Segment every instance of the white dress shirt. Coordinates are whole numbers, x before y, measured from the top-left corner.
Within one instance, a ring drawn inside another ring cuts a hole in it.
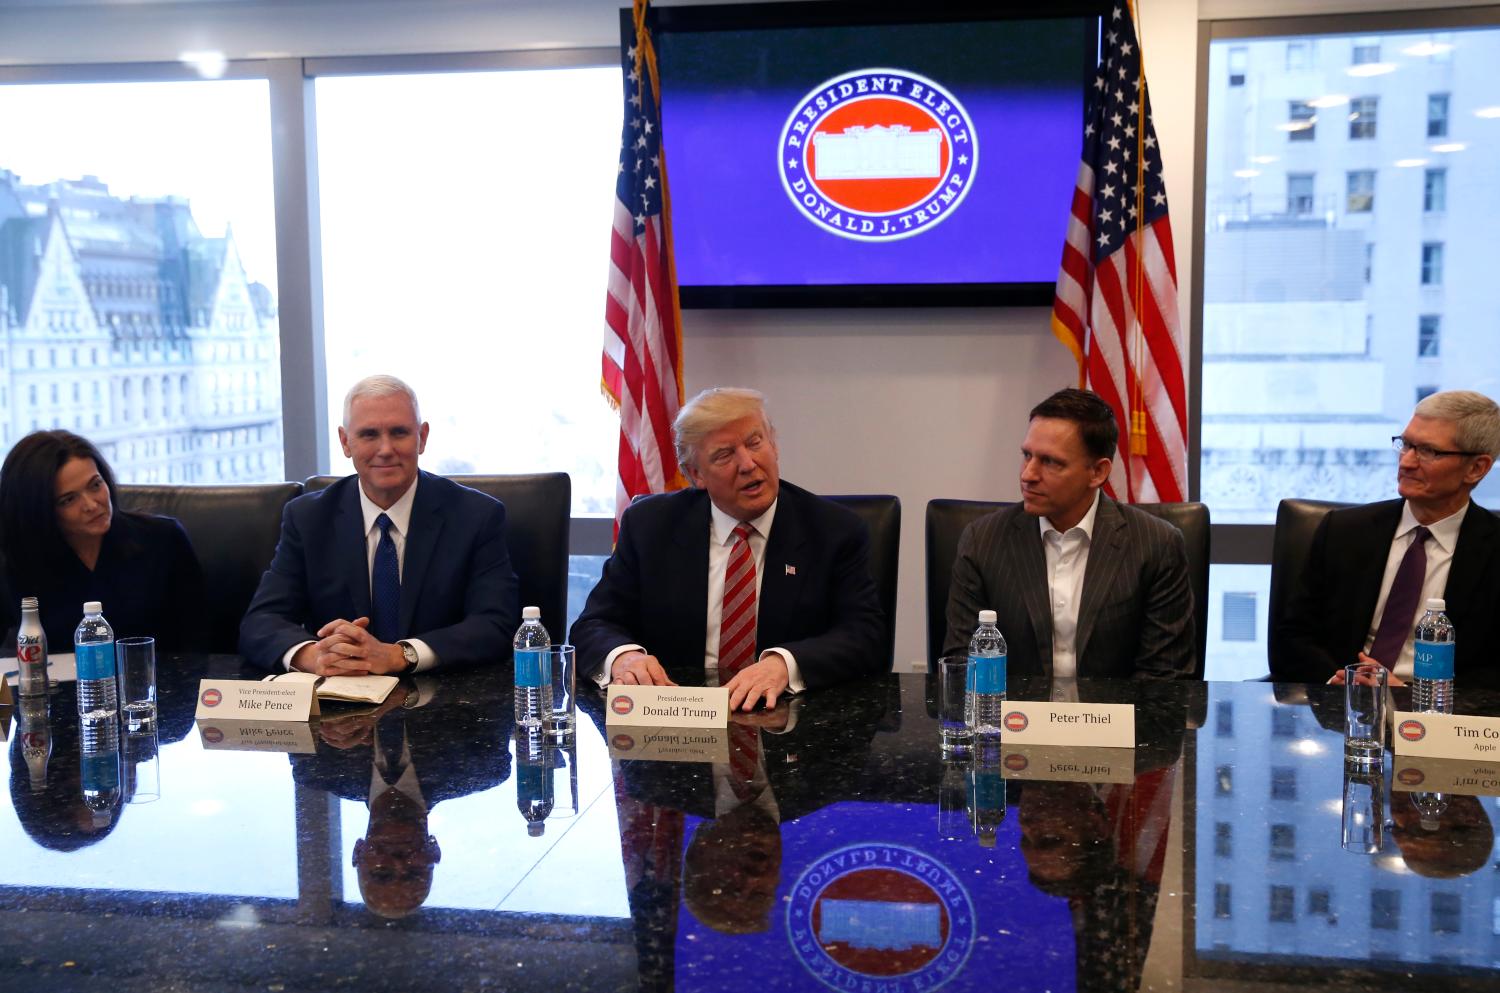
[[[1431,536],[1426,544],[1426,567],[1417,613],[1413,618],[1393,671],[1398,678],[1409,681],[1413,677],[1414,661],[1414,633],[1416,621],[1424,610],[1426,599],[1443,597],[1463,520],[1470,507],[1466,504],[1461,510],[1428,526]],[[1408,504],[1403,505],[1401,517],[1391,543],[1379,593],[1364,646],[1366,654],[1372,648],[1392,585],[1402,559],[1414,540],[1413,530],[1419,525]]]
[[[1076,639],[1080,604],[1092,535],[1099,503],[1099,493],[1096,489],[1092,505],[1079,523],[1065,532],[1059,532],[1048,518],[1040,518],[1039,524],[1046,560],[1049,601],[1052,618],[1052,675],[1054,679],[1073,679],[1077,672]]]
[[[383,512],[393,522],[390,531],[396,550],[398,565],[398,578],[404,574],[404,553],[415,494],[420,481],[419,476],[402,496],[389,509],[382,509],[368,497],[361,486],[356,484],[364,520],[367,551],[367,573],[373,583],[373,564],[381,536],[381,530],[376,522]],[[439,661],[434,651],[420,638],[402,638],[416,650],[418,660],[414,672],[432,668]],[[284,667],[290,671],[292,659],[301,648],[315,642],[308,640],[293,646],[283,657]]]
[[[710,532],[708,546],[708,585],[705,651],[706,686],[718,686],[718,655],[722,617],[723,593],[733,542],[733,530],[742,523],[711,503]],[[757,628],[759,624],[766,546],[778,503],[774,502],[762,515],[746,523],[752,529],[748,539],[756,570],[756,592]],[[779,654],[787,666],[790,692],[799,693],[806,689],[793,653],[783,648],[772,647],[762,650],[758,656],[761,660],[771,653]],[[647,652],[645,647],[635,644],[625,644],[612,649],[606,657],[602,668],[595,678],[600,686],[608,686],[613,661],[621,654],[631,651]]]

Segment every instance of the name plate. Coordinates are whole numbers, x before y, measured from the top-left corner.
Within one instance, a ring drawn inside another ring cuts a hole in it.
[[[728,727],[728,689],[717,687],[611,685],[608,692],[606,720],[607,725],[626,725],[656,728],[671,727]]]
[[[1097,783],[1130,784],[1134,782],[1135,754],[1133,748],[1089,747],[1046,745],[1017,745],[1002,743],[1001,771],[1005,779]]]
[[[284,721],[200,720],[196,723],[204,750],[265,751],[304,754],[316,753],[316,745],[310,724]]]
[[[1111,704],[1044,702],[1006,700],[1003,705],[1002,740],[1004,744],[1031,745],[1057,745],[1104,748],[1135,748],[1134,705]]]
[[[205,679],[200,682],[195,720],[230,720],[307,722],[310,716],[320,714],[313,682],[298,681],[274,682]]]
[[[610,755],[612,759],[629,760],[717,763],[725,764],[729,762],[729,733],[727,728],[710,728],[638,727],[623,725],[609,735]]]
[[[1500,760],[1482,761],[1447,759],[1416,756],[1398,756],[1394,762],[1393,791],[1430,792],[1476,796],[1500,796]]]
[[[1396,712],[1394,716],[1394,752],[1398,755],[1426,756],[1439,758],[1500,760],[1500,719],[1433,713]]]

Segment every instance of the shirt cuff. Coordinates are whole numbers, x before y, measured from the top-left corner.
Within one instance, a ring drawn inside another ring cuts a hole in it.
[[[313,640],[308,640],[299,643],[291,647],[282,657],[282,664],[285,671],[293,671],[292,661],[297,652],[302,648],[308,645],[315,644]]]
[[[435,652],[422,639],[412,638],[402,639],[413,647],[417,654],[418,660],[413,673],[426,671],[436,666],[439,660]]]
[[[610,675],[613,661],[622,654],[632,651],[646,652],[644,647],[636,644],[627,644],[615,648],[606,655],[601,671],[593,677],[596,684],[602,688],[607,688],[610,682]]]
[[[784,648],[769,648],[761,652],[760,658],[764,659],[767,654],[775,653],[783,659],[788,671],[788,690],[792,693],[802,693],[807,689],[800,675],[800,670],[792,653]]]

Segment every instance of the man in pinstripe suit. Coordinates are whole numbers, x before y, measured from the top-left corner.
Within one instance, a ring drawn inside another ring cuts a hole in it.
[[[967,526],[960,540],[950,588],[944,654],[964,654],[981,609],[995,609],[1007,646],[1010,677],[1186,679],[1193,671],[1193,605],[1184,538],[1175,527],[1103,495],[1100,488],[1108,480],[1119,433],[1110,407],[1093,392],[1066,388],[1034,407],[1021,452],[1021,502],[984,517]]]

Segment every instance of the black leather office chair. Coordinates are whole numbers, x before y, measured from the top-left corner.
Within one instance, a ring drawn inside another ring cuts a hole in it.
[[[1277,511],[1272,550],[1272,566],[1269,594],[1267,644],[1270,679],[1277,679],[1277,661],[1281,656],[1278,622],[1284,616],[1306,562],[1311,541],[1319,524],[1329,511],[1352,505],[1347,503],[1294,498],[1280,500]]]
[[[965,528],[975,520],[990,513],[1012,505],[1007,502],[947,499],[936,499],[928,502],[925,522],[928,664],[929,672],[933,671],[942,651],[946,630],[946,609],[958,542]]]
[[[208,643],[198,647],[210,651],[232,653],[238,650],[238,627],[265,570],[270,566],[279,536],[282,512],[285,505],[302,491],[301,485],[292,481],[262,484],[216,485],[174,485],[126,484],[119,486],[119,500],[123,509],[176,517],[183,524],[205,575]]]
[[[887,620],[885,656],[893,663],[898,576],[901,515],[900,499],[893,495],[835,495],[827,498],[855,512],[869,527],[871,541],[869,566]]]
[[[929,501],[926,522],[927,596],[929,670],[940,655],[946,631],[946,607],[957,545],[964,528],[976,518],[1011,505],[1003,502],[941,499]],[[1175,525],[1185,535],[1190,583],[1193,591],[1196,650],[1193,678],[1203,679],[1206,652],[1210,547],[1210,523],[1207,505],[1195,502],[1159,504],[1135,504],[1135,508]]]
[[[564,472],[508,475],[452,475],[449,479],[499,499],[506,507],[507,545],[513,568],[518,577],[521,606],[537,605],[555,644],[566,639],[569,540],[571,511],[571,478]],[[309,492],[324,489],[341,477],[309,476],[304,485]]]

